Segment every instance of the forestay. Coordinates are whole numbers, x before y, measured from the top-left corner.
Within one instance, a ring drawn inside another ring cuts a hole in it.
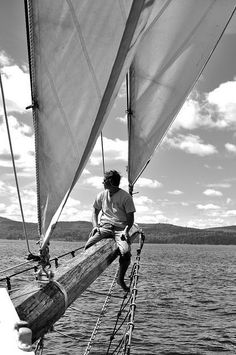
[[[130,73],[130,106],[131,112],[129,123],[129,182],[132,186],[145,167],[158,144],[159,144],[184,102],[211,55],[235,8],[235,0],[224,1],[220,0],[178,0],[176,1],[156,1],[145,33],[137,49]]]
[[[46,244],[51,225],[57,220],[63,206],[72,188],[81,174],[111,107],[115,97],[129,67],[153,6],[153,1],[147,0],[132,1],[128,0],[119,1],[103,0],[27,0],[27,8],[29,28],[30,67],[35,128],[38,198],[39,229],[41,234],[45,236],[43,245]]]

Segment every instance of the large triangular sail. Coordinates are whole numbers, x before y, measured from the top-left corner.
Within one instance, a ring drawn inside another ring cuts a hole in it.
[[[144,169],[155,149],[161,140],[180,109],[208,60],[235,9],[235,1],[209,0],[180,0],[176,1],[157,1],[154,6],[152,16],[149,20],[148,27],[138,47],[130,72],[130,109],[129,120],[129,182],[132,186]]]
[[[36,143],[37,180],[38,192],[38,209],[40,233],[47,236],[51,226],[58,217],[71,189],[79,177],[87,161],[121,84],[129,67],[153,6],[153,1],[145,0],[133,1],[129,0],[121,1],[99,0],[27,0],[27,20],[29,24],[28,31],[31,77]]]

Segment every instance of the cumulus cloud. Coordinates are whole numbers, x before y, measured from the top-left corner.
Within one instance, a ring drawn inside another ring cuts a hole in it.
[[[207,196],[215,196],[219,197],[217,196],[222,196],[222,193],[219,191],[212,189],[208,189],[204,191],[203,194]]]
[[[34,153],[34,139],[32,135],[32,129],[27,125],[19,122],[14,116],[10,115],[8,118],[11,135],[12,145],[15,156],[17,163],[17,168],[28,169],[32,169],[32,173],[35,166]],[[1,138],[0,143],[0,166],[8,167],[12,167],[10,151],[8,137],[6,129],[5,123],[1,122],[0,125],[0,134]]]
[[[128,143],[127,141],[124,141],[117,138],[113,140],[105,137],[103,137],[103,143],[105,155],[105,159],[107,162],[116,160],[119,161],[127,161]],[[95,166],[101,164],[102,160],[102,154],[100,137],[97,141],[92,154],[90,158],[90,164]]]
[[[212,204],[208,204],[204,205],[200,204],[198,204],[196,205],[197,209],[202,210],[216,210],[220,209],[220,206]]]
[[[126,88],[126,79],[125,79],[122,84],[118,93],[118,97],[121,98],[125,98],[127,94],[126,91],[127,91]]]
[[[225,148],[228,152],[233,153],[235,154],[236,152],[236,145],[230,143],[226,143],[225,146]]]
[[[9,112],[17,111],[15,112],[25,113],[25,107],[31,103],[30,86],[29,74],[23,70],[23,69],[16,65],[7,65],[9,66],[4,66],[1,70],[2,75],[2,79],[4,90],[5,99],[8,113]],[[0,103],[0,111],[2,112],[3,108],[2,107],[2,103]],[[5,58],[5,63],[7,60]]]
[[[101,176],[92,176],[90,177],[89,177],[83,180],[83,184],[86,184],[96,188],[97,189],[102,189],[103,187],[102,183],[103,179],[103,177]]]
[[[63,220],[70,221],[87,220],[91,220],[91,209],[82,209],[81,211],[81,202],[78,200],[71,197],[69,197],[65,207],[62,212],[61,217],[60,215],[60,220],[63,221]]]
[[[226,210],[225,216],[228,217],[232,217],[236,216],[236,210],[228,210],[227,212]]]
[[[136,183],[135,186],[142,187],[147,187],[152,189],[154,188],[158,188],[162,187],[162,184],[158,181],[154,179],[144,178],[140,177]]]
[[[5,51],[1,50],[0,53],[0,68],[2,68],[2,67],[11,65],[13,61],[7,54]]]
[[[232,203],[232,199],[231,198],[227,198],[226,202],[227,204],[231,204]]]
[[[182,129],[192,130],[201,127],[223,129],[231,128],[236,129],[235,114],[236,116],[236,99],[235,95],[236,87],[236,79],[223,83],[211,92],[206,94],[200,94],[195,90],[191,93],[189,97],[186,101],[175,120],[171,128],[170,133],[177,130]]]
[[[122,116],[124,117],[119,116],[115,118],[117,119],[117,120],[123,123],[126,123],[127,121],[127,116]]]
[[[211,144],[205,144],[199,136],[190,134],[186,135],[180,134],[175,136],[170,137],[166,137],[166,138],[165,142],[169,144],[172,148],[176,148],[191,154],[194,154],[200,156],[207,156],[218,153],[216,147]]]
[[[134,197],[135,205],[139,205],[138,206],[145,204],[151,204],[154,202],[151,199],[146,196],[142,195],[144,196],[139,196],[138,198],[135,194]]]
[[[207,187],[212,188],[216,187],[219,188],[230,188],[231,186],[231,184],[229,183],[210,183],[212,184],[208,184]]]
[[[174,191],[169,191],[168,194],[173,195],[179,195],[183,194],[183,192],[179,190],[172,190]]]

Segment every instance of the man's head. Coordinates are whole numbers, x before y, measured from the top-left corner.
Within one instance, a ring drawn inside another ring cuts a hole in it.
[[[112,170],[105,172],[104,177],[104,182],[103,180],[104,186],[105,188],[114,187],[116,188],[119,187],[120,182],[121,178],[120,174],[115,170]]]

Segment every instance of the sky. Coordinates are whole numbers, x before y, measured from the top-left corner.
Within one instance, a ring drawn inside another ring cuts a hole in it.
[[[235,15],[199,79],[162,143],[158,148],[147,168],[137,182],[134,191],[134,200],[136,207],[135,220],[139,223],[169,223],[182,226],[205,228],[234,225],[236,220],[236,49],[236,15]],[[24,108],[31,104],[23,0],[1,0],[0,9],[0,64],[16,167],[25,221],[30,222],[37,222],[34,147],[34,134],[32,126],[32,113]],[[103,173],[100,140],[98,140],[87,165],[64,209],[60,221],[91,220],[92,205],[95,197],[102,188],[102,177]],[[106,170],[117,169],[122,175],[121,187],[127,190],[127,141],[125,84],[120,90],[118,99],[113,107],[103,131]],[[14,177],[5,122],[3,112],[2,100],[0,97],[0,216],[21,221],[21,216]]]

